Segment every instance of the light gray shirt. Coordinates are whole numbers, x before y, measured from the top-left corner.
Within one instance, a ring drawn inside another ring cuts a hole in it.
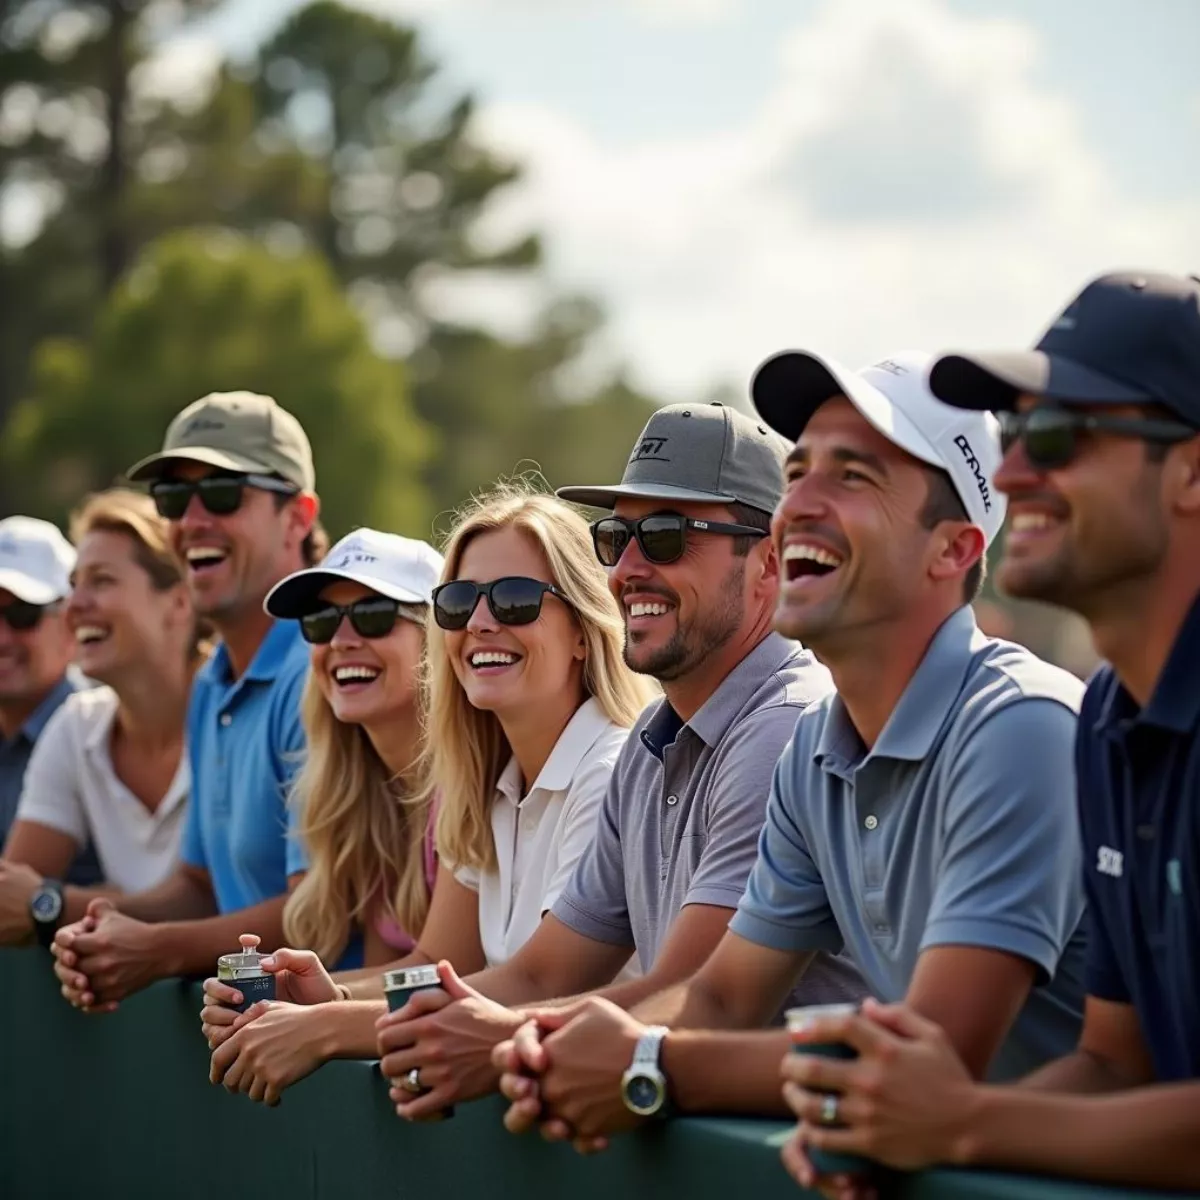
[[[1021,647],[982,635],[968,606],[945,621],[869,754],[836,694],[827,696],[804,712],[777,769],[755,869],[731,930],[752,942],[790,952],[847,950],[876,996],[890,1003],[904,998],[921,951],[941,944],[1002,950],[1035,963],[1038,980],[992,1065],[991,1078],[1010,1079],[1074,1048],[1082,1014],[1084,941],[1080,838],[1076,821],[1073,743],[1083,683]]]
[[[795,643],[771,633],[734,668],[690,721],[684,723],[664,699],[648,707],[639,719],[620,754],[601,809],[595,837],[551,913],[575,931],[594,940],[635,948],[643,971],[649,970],[683,906],[694,903],[736,909],[755,861],[774,765],[791,736],[798,714],[830,692],[833,683],[824,667]],[[863,995],[861,978],[846,960],[822,956],[807,973],[801,993],[807,1003]]]

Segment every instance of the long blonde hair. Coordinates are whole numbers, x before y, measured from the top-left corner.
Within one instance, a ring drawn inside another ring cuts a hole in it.
[[[501,483],[460,510],[444,550],[443,582],[457,578],[464,550],[471,540],[484,533],[510,528],[520,531],[540,548],[550,568],[551,581],[563,592],[583,634],[586,650],[583,672],[584,688],[613,722],[628,729],[655,693],[651,681],[630,671],[623,660],[624,628],[619,609],[608,588],[605,571],[596,559],[588,526],[576,509],[550,495],[538,493],[525,483]],[[439,855],[452,864],[491,871],[498,863],[489,820],[495,785],[512,752],[497,716],[472,707],[456,677],[445,648],[445,634],[431,621],[428,631],[427,672],[427,713],[424,764],[427,795],[439,794],[436,838]]]
[[[361,725],[339,722],[310,669],[302,698],[301,716],[306,736],[306,753],[289,798],[300,813],[297,832],[309,854],[310,866],[285,905],[282,922],[287,943],[311,949],[329,965],[343,953],[354,928],[378,915],[379,907],[414,939],[420,934],[430,907],[424,855],[430,798],[416,782],[416,770],[403,777],[392,776]],[[426,605],[400,605],[401,616],[426,625]]]

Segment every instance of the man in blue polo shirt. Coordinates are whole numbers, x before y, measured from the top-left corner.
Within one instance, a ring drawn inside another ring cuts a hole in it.
[[[982,555],[1003,521],[1004,502],[991,485],[1001,448],[994,418],[960,412],[932,398],[923,381],[927,355],[899,354],[857,374],[813,354],[788,352],[765,362],[753,382],[754,403],[765,421],[794,442],[771,529],[782,568],[774,626],[804,643],[829,667],[837,690],[802,712],[776,769],[755,865],[727,933],[692,979],[619,1015],[593,999],[545,1043],[545,1061],[525,1061],[554,1114],[584,1138],[629,1125],[652,1084],[682,1112],[782,1111],[778,1067],[789,1046],[788,1033],[758,1033],[818,953],[844,951],[877,997],[908,1002],[942,1027],[976,1076],[1011,1077],[1063,1053],[1077,1037],[1082,1007],[1082,910],[1072,751],[1081,682],[1016,645],[987,638],[976,626],[970,604],[982,582]],[[502,1087],[520,1106],[509,1127],[531,1115],[531,1079],[512,1074]],[[629,1067],[623,1080],[602,1093],[594,1064],[607,1061]]]
[[[195,680],[186,729],[193,783],[178,870],[162,884],[146,893],[93,902],[84,920],[57,932],[54,949],[65,996],[78,1006],[102,1010],[158,978],[209,972],[219,954],[237,949],[240,932],[255,931],[269,949],[282,941],[282,911],[288,890],[305,868],[302,846],[291,835],[287,794],[305,745],[298,710],[309,658],[295,622],[274,623],[263,611],[264,596],[281,578],[311,563],[318,553],[317,501],[311,449],[300,423],[268,397],[239,392],[210,394],[182,411],[169,426],[162,451],[134,465],[129,477],[147,481],[159,512],[167,519],[197,611],[214,624],[222,643]]]
[[[997,581],[1010,594],[1060,604],[1084,616],[1107,663],[1091,680],[1081,709],[1077,753],[1085,884],[1091,912],[1085,1023],[1076,1050],[1009,1088],[974,1086],[939,1032],[907,1010],[868,1007],[867,1016],[812,1029],[812,1038],[846,1037],[863,1055],[854,1070],[795,1075],[796,1082],[841,1087],[844,1131],[808,1127],[811,1145],[863,1151],[901,1168],[940,1162],[982,1164],[1152,1188],[1200,1189],[1200,675],[1200,280],[1134,271],[1097,278],[1068,305],[1032,352],[940,358],[931,371],[931,388],[951,404],[1000,412],[1009,449],[995,483],[1009,496],[1010,533]],[[788,1096],[806,1124],[820,1102],[799,1087]],[[870,1079],[870,1105],[861,1103],[861,1085]]]

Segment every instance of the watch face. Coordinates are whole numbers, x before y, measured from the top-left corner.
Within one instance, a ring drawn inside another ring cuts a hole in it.
[[[661,1106],[662,1090],[661,1084],[655,1079],[646,1075],[638,1075],[631,1078],[626,1085],[626,1096],[629,1109],[641,1114],[651,1114]]]
[[[47,922],[57,919],[62,909],[62,898],[56,891],[46,890],[36,893],[31,902],[31,911],[36,920]]]

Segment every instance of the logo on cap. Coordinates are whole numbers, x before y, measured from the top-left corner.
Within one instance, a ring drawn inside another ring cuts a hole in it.
[[[363,551],[350,550],[338,556],[336,560],[328,561],[322,564],[330,569],[338,569],[352,563],[374,563],[378,561],[377,556]]]
[[[876,369],[884,370],[894,375],[904,375],[910,373],[907,367],[894,361],[889,359],[874,364]]]
[[[989,485],[980,464],[965,435],[959,434],[954,439],[954,443],[960,450],[968,466],[971,470],[981,495],[985,511],[991,513],[991,501]]]
[[[630,461],[653,461],[670,462],[669,458],[664,455],[663,451],[669,439],[664,437],[644,437],[640,443],[636,446],[632,455]]]
[[[182,431],[183,436],[199,432],[224,430],[225,424],[204,416],[196,416],[189,421]]]

